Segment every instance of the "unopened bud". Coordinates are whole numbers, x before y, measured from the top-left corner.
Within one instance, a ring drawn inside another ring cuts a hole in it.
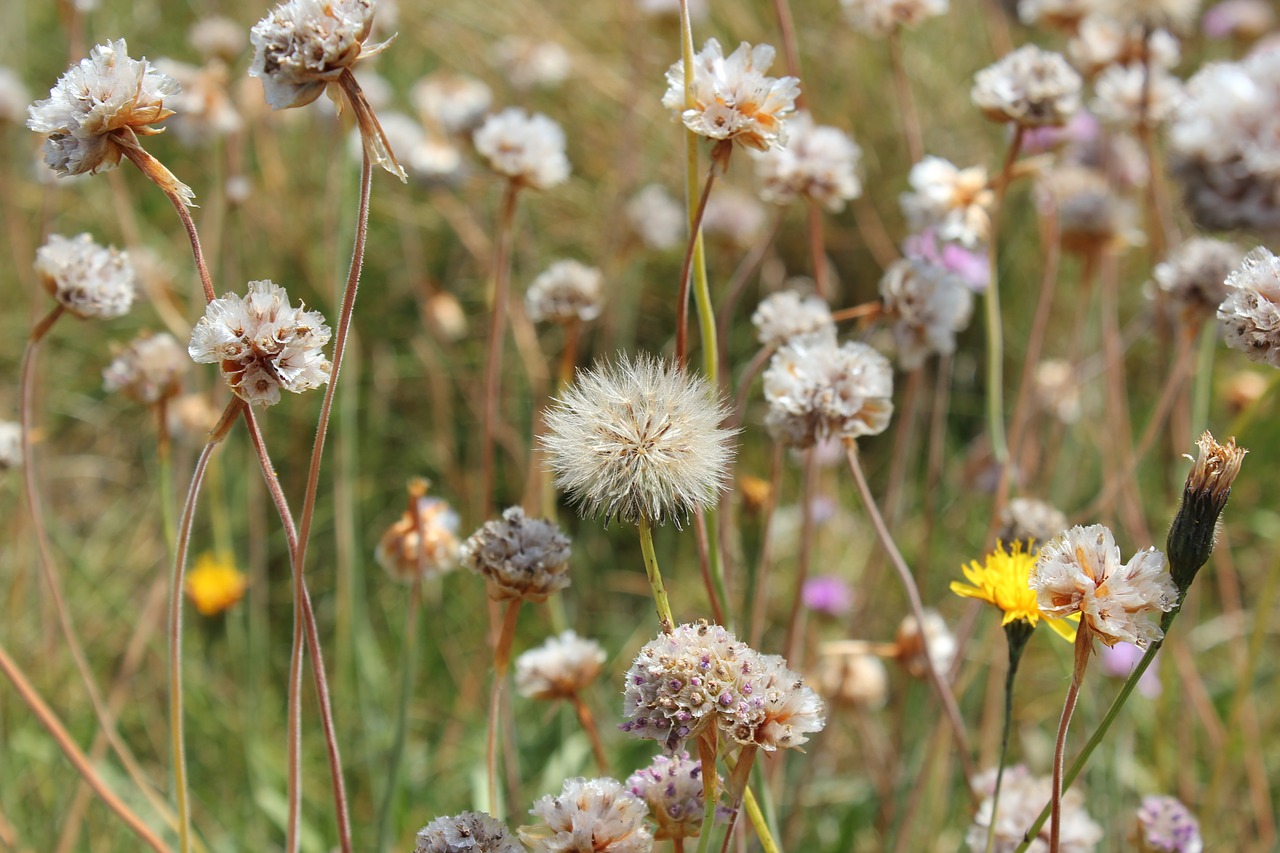
[[[1197,442],[1199,452],[1185,483],[1182,501],[1169,531],[1166,548],[1172,577],[1181,595],[1185,595],[1199,569],[1205,564],[1214,547],[1217,521],[1228,499],[1232,485],[1239,472],[1246,450],[1237,447],[1233,437],[1225,444],[1219,444],[1207,430]]]

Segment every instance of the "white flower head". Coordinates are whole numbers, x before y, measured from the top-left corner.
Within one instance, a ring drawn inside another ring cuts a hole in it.
[[[246,37],[243,26],[238,22],[226,17],[214,15],[199,20],[192,24],[188,32],[188,44],[207,59],[215,58],[229,64],[234,63],[246,46]]]
[[[1037,591],[1040,609],[1049,616],[1062,619],[1080,612],[1083,626],[1087,625],[1108,647],[1126,641],[1143,648],[1164,636],[1162,630],[1145,618],[1148,613],[1168,611],[1174,607],[1178,594],[1167,570],[1164,554],[1151,547],[1140,551],[1126,564],[1121,564],[1120,552],[1109,529],[1100,524],[1087,527],[1076,526],[1060,534],[1042,546],[1030,580],[1031,587]]]
[[[772,436],[787,446],[806,448],[829,438],[854,439],[860,436],[878,434],[886,428],[892,413],[892,369],[885,357],[866,344],[851,341],[838,346],[833,328],[817,333],[794,338],[775,353],[764,376],[764,393],[769,406],[766,424]]]
[[[197,145],[228,136],[241,128],[244,123],[236,109],[228,87],[227,66],[217,61],[202,67],[162,58],[156,61],[156,67],[180,82],[182,90],[168,101],[176,112],[169,124],[176,136],[186,144]]]
[[[635,194],[626,204],[626,216],[631,226],[648,248],[656,250],[671,249],[682,242],[688,230],[688,223],[684,206],[675,200],[664,186],[650,183]]]
[[[683,60],[677,61],[666,73],[668,89],[661,102],[694,133],[716,140],[731,140],[753,149],[762,151],[784,145],[786,141],[786,120],[794,110],[800,81],[793,77],[772,78],[765,74],[774,61],[775,49],[768,45],[753,46],[744,42],[726,58],[718,41],[711,37],[694,59],[694,70],[691,102],[686,106]]]
[[[1127,65],[1113,65],[1106,68],[1095,81],[1095,97],[1091,103],[1091,110],[1103,123],[1116,127],[1130,128],[1142,123],[1152,126],[1162,123],[1174,112],[1184,95],[1182,81],[1157,66],[1146,70],[1140,62]]]
[[[908,371],[920,367],[930,354],[953,354],[956,345],[955,336],[967,326],[971,317],[973,299],[972,292],[961,279],[944,268],[921,259],[903,259],[890,264],[879,283],[886,316],[891,322],[901,368]]]
[[[530,320],[536,323],[546,321],[562,324],[592,321],[600,315],[603,301],[602,271],[574,260],[558,260],[533,280],[526,294],[526,312]]]
[[[151,126],[174,114],[165,104],[165,99],[178,94],[180,87],[177,81],[158,70],[146,59],[136,60],[129,58],[125,39],[95,46],[87,57],[64,73],[50,92],[50,97],[29,106],[28,128],[38,133],[49,134],[43,146],[45,162],[60,175],[78,175],[111,168],[119,163],[124,147],[137,145],[136,135],[152,135],[162,131]]]
[[[1000,529],[997,535],[998,540],[1007,544],[1030,541],[1036,544],[1045,542],[1067,529],[1070,525],[1066,514],[1053,505],[1041,500],[1021,496],[1011,500],[1000,512]]]
[[[492,51],[493,60],[511,85],[518,90],[526,90],[536,88],[553,88],[564,82],[572,72],[572,60],[567,50],[561,45],[553,41],[537,40],[519,36],[508,36],[496,44]]]
[[[878,710],[884,707],[888,699],[889,685],[889,674],[882,660],[877,655],[866,653],[824,655],[815,676],[819,692],[829,701],[855,709]]]
[[[813,294],[805,295],[796,290],[785,290],[770,295],[761,301],[751,319],[757,330],[757,339],[764,348],[782,346],[794,337],[835,329],[830,308],[822,298]]]
[[[628,792],[620,782],[609,778],[590,779],[574,778],[566,781],[559,795],[547,795],[536,801],[530,813],[544,821],[541,825],[520,827],[518,833],[521,841],[534,853],[651,853],[654,838],[644,823],[648,810],[644,801]]]
[[[759,719],[749,731],[730,730],[729,734],[741,743],[755,745],[769,753],[782,748],[798,748],[809,741],[808,735],[823,730],[826,720],[826,706],[821,698],[798,673],[788,668],[784,659],[776,655],[759,656],[752,694],[763,699]]]
[[[30,102],[30,96],[19,75],[10,68],[0,66],[0,126],[7,124],[19,124],[27,115],[27,107]]]
[[[788,204],[799,198],[806,198],[833,213],[843,210],[847,201],[860,195],[863,187],[857,173],[862,151],[848,134],[834,127],[815,125],[809,112],[799,113],[788,122],[788,138],[785,146],[764,152],[757,158],[756,171],[762,185],[761,196],[767,201],[779,204]]]
[[[437,818],[417,832],[414,853],[525,853],[524,848],[503,823],[483,812],[464,812],[456,816]]]
[[[516,660],[514,679],[518,693],[524,697],[543,700],[566,699],[578,694],[593,682],[599,674],[606,659],[605,651],[597,642],[579,637],[573,630],[566,630],[558,636],[551,637],[540,646],[522,653]]]
[[[840,0],[846,17],[853,28],[871,37],[880,38],[888,36],[900,28],[914,26],[929,18],[946,14],[949,10],[949,0]]]
[[[188,370],[191,363],[186,353],[177,341],[167,333],[141,335],[120,352],[103,372],[104,384],[107,391],[119,391],[138,402],[149,405],[176,396],[180,391],[181,376]]]
[[[134,299],[136,274],[126,252],[96,244],[88,233],[72,238],[54,234],[37,252],[34,268],[46,291],[70,313],[83,319],[111,319],[127,313]]]
[[[484,576],[489,597],[497,601],[518,599],[536,602],[544,602],[550,594],[569,586],[570,540],[554,522],[526,516],[522,508],[516,505],[505,510],[501,518],[488,521],[462,544],[460,555],[462,563],[473,571]]]
[[[1023,764],[1006,768],[1003,778],[994,831],[992,853],[1013,853],[1022,844],[1025,834],[1036,821],[1042,808],[1050,800],[1053,786],[1051,776],[1033,777]],[[1103,828],[1092,820],[1085,808],[1085,798],[1077,787],[1063,791],[1061,799],[1060,853],[1093,853],[1104,838]],[[983,798],[974,821],[965,837],[971,853],[983,853],[988,850],[987,841],[995,805],[994,796],[996,769],[991,769],[974,778],[973,787]],[[1031,840],[1027,853],[1049,853],[1049,828],[1047,821],[1041,832]]]
[[[701,761],[691,758],[686,751],[669,755],[657,754],[650,765],[635,772],[625,782],[631,794],[645,801],[658,827],[654,837],[659,840],[693,838],[700,834],[704,816],[704,790]]]
[[[323,353],[323,346],[330,340],[331,332],[320,313],[290,306],[286,289],[267,280],[249,282],[247,296],[230,293],[212,301],[193,330],[188,352],[196,363],[218,364],[231,390],[248,403],[259,405],[273,405],[279,402],[281,389],[298,393],[327,384],[332,366]]]
[[[1207,237],[1188,239],[1156,267],[1152,276],[1158,292],[1178,307],[1182,321],[1198,326],[1203,319],[1212,317],[1227,295],[1226,281],[1243,260],[1243,253],[1235,244]]]
[[[476,149],[496,172],[522,184],[538,189],[548,189],[566,181],[570,173],[570,165],[565,152],[566,142],[564,132],[556,122],[542,114],[527,115],[522,109],[511,107],[491,116],[475,131],[473,139]]]
[[[990,229],[990,209],[994,202],[994,192],[989,188],[986,169],[978,166],[961,170],[944,158],[927,156],[911,168],[908,179],[912,190],[900,196],[900,204],[914,232],[919,233],[931,227],[941,241],[956,241],[970,248],[987,241]]]
[[[976,74],[971,92],[971,100],[987,117],[997,121],[1012,122],[1024,127],[1063,126],[1079,111],[1082,85],[1081,77],[1060,54],[1028,44],[1007,55],[993,65],[981,70]]]
[[[1280,368],[1280,259],[1263,247],[1258,247],[1246,254],[1240,266],[1225,279],[1227,295],[1218,308],[1217,315],[1228,346],[1243,352],[1253,361]]]
[[[255,52],[248,75],[262,79],[267,103],[275,110],[304,106],[318,98],[325,88],[366,54],[364,44],[371,31],[375,5],[374,0],[287,0],[254,25],[249,36]]]
[[[8,470],[19,467],[22,463],[22,429],[19,423],[8,421],[0,421],[0,471]]]
[[[436,71],[420,79],[413,85],[410,96],[415,108],[426,125],[449,135],[467,132],[479,124],[487,112],[492,101],[492,93],[489,87],[479,79],[466,75],[445,71]]]
[[[1168,70],[1179,64],[1181,53],[1178,39],[1166,30],[1158,29],[1147,33],[1143,27],[1124,23],[1107,14],[1099,12],[1087,16],[1080,20],[1074,34],[1068,43],[1067,50],[1072,61],[1081,72],[1092,78],[1109,66],[1117,64],[1124,65],[1147,62],[1155,69]]]
[[[1073,32],[1083,18],[1090,14],[1098,4],[1100,0],[1018,0],[1017,6],[1018,16],[1022,23],[1029,25],[1037,24]]]

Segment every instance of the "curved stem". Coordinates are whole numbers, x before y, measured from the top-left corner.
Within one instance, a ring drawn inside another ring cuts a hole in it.
[[[1092,650],[1092,633],[1087,622],[1082,621],[1078,629],[1075,646],[1075,663],[1072,679],[1064,705],[1057,736],[1054,755],[1051,821],[1049,853],[1058,853],[1060,846],[1061,803],[1063,787],[1063,772],[1066,738],[1069,726],[1078,698],[1081,685]]]
[[[687,359],[688,335],[688,302],[692,282],[691,275],[696,256],[701,248],[701,225],[717,172],[712,168],[709,172],[696,206],[693,210],[690,221],[690,234],[681,269],[677,308],[675,357],[677,364],[683,367]],[[710,318],[712,337],[709,341],[705,337],[709,311],[703,311],[703,296],[707,283],[704,270],[697,289],[700,329],[704,333],[703,350],[712,354],[711,364],[715,363],[716,346],[714,336],[714,317]],[[715,384],[717,366],[712,366],[707,377]],[[706,298],[709,308],[709,294]]]
[[[987,330],[987,414],[991,445],[996,460],[1003,468],[1010,460],[1005,435],[1003,397],[1003,348],[1002,319],[999,292],[998,255],[997,251],[1000,216],[1014,166],[1024,138],[1024,128],[1019,124],[1016,129],[995,187],[995,198],[991,218],[991,230],[988,243],[990,279],[984,299]]]
[[[493,287],[489,334],[486,351],[484,393],[482,416],[482,477],[480,498],[478,504],[478,516],[485,516],[491,508],[493,497],[494,473],[494,434],[496,426],[499,387],[510,276],[510,257],[519,184],[511,180],[506,187],[500,209],[493,275]]]
[[[647,576],[654,599],[661,630],[668,634],[673,632],[675,624],[665,588],[661,575],[653,543],[651,522],[647,518],[642,516],[639,523],[639,536]]]
[[[487,753],[489,813],[499,820],[503,818],[504,809],[499,806],[499,797],[497,745],[497,732],[502,697],[521,600],[517,598],[508,602],[502,626],[494,649],[494,673],[490,696],[487,739]]]

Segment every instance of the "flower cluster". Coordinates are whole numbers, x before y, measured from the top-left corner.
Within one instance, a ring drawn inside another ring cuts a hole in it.
[[[1213,317],[1218,307],[1227,296],[1226,280],[1244,259],[1240,248],[1231,243],[1211,238],[1197,237],[1188,240],[1176,248],[1170,256],[1155,267],[1153,278],[1160,295],[1166,298],[1178,309],[1181,321],[1193,327],[1198,327],[1203,320]]]
[[[944,268],[919,259],[905,259],[894,262],[887,268],[880,282],[880,289],[886,317],[892,322],[892,329],[901,368],[909,371],[920,367],[930,354],[952,354],[955,350],[955,336],[968,325],[972,312],[973,294],[961,279]]]
[[[384,532],[375,550],[375,560],[393,578],[406,582],[440,575],[456,567],[459,557],[460,545],[458,537],[460,522],[459,516],[445,500],[425,495],[425,483],[417,494],[411,494],[410,509]]]
[[[566,699],[578,694],[596,679],[606,659],[605,651],[595,641],[581,638],[571,630],[566,630],[557,637],[551,637],[541,646],[525,652],[518,657],[515,663],[515,682],[517,690],[523,697],[543,700]]]
[[[546,321],[562,324],[591,321],[599,316],[603,304],[602,271],[573,260],[558,260],[533,280],[525,296],[526,312],[530,320],[536,323]]]
[[[851,26],[869,36],[881,38],[891,35],[901,27],[917,25],[928,18],[946,14],[949,10],[949,0],[840,0]]]
[[[658,754],[651,764],[628,777],[625,784],[630,793],[647,804],[650,815],[657,823],[657,830],[654,834],[656,840],[693,838],[700,834],[704,817],[704,790],[701,761],[690,758],[686,751],[669,755]]]
[[[495,600],[520,599],[542,603],[550,594],[569,586],[570,539],[554,523],[547,520],[527,517],[521,507],[515,506],[504,511],[501,519],[488,521],[461,545],[460,559],[464,565],[485,577],[489,597]]]
[[[122,316],[128,312],[135,296],[135,273],[127,253],[113,248],[100,246],[85,232],[74,238],[68,238],[55,234],[37,252],[34,268],[45,290],[68,312],[83,319],[108,319]]]
[[[762,347],[773,347],[782,346],[793,338],[834,328],[834,323],[829,306],[823,299],[815,295],[803,295],[795,290],[785,290],[770,295],[760,302],[751,319],[757,330],[757,337]]]
[[[464,812],[456,816],[437,818],[417,832],[414,853],[524,853],[524,848],[503,823],[483,812]]]
[[[558,124],[542,114],[529,115],[519,108],[511,107],[488,117],[474,133],[473,140],[476,149],[496,172],[524,185],[538,189],[548,189],[566,181],[570,173],[570,165],[565,152],[565,134]]]
[[[979,166],[961,170],[944,158],[927,156],[911,168],[908,179],[912,189],[900,197],[900,203],[913,231],[920,232],[932,228],[940,240],[957,241],[968,247],[987,242],[990,230],[990,209],[994,202],[994,192],[989,188],[986,170]]]
[[[857,172],[862,150],[847,133],[834,127],[815,125],[809,112],[801,112],[788,122],[788,139],[784,147],[763,152],[757,159],[756,170],[761,183],[761,197],[767,201],[779,204],[788,204],[800,198],[805,198],[833,213],[843,210],[847,201],[860,195],[863,189]]]
[[[966,838],[970,851],[977,853],[990,850],[994,853],[1013,853],[1022,843],[1025,834],[1036,821],[1042,808],[1050,799],[1053,786],[1051,777],[1033,776],[1024,765],[1015,765],[1004,772],[993,834],[994,845],[988,848],[987,841],[996,807],[994,796],[996,769],[988,770],[974,779],[973,787],[983,798]],[[1086,812],[1084,798],[1079,790],[1073,788],[1063,792],[1061,803],[1062,816],[1061,821],[1060,850],[1064,853],[1092,853],[1104,837],[1103,829]],[[1049,849],[1049,828],[1047,824],[1027,848],[1028,853],[1046,853]]]
[[[608,778],[590,779],[574,778],[566,781],[560,795],[547,795],[536,801],[530,813],[544,821],[541,825],[521,827],[518,831],[519,837],[532,853],[567,853],[571,851],[591,851],[601,853],[649,853],[653,847],[653,836],[645,824],[647,808],[643,800],[634,796],[618,781]]]
[[[107,391],[119,391],[135,401],[151,405],[179,394],[181,377],[191,365],[179,343],[168,333],[154,335],[144,334],[138,337],[116,356],[103,373],[104,385]]]
[[[993,65],[978,72],[971,93],[972,101],[987,117],[997,121],[1013,122],[1024,127],[1064,126],[1079,109],[1082,79],[1060,54],[1043,50],[1033,45],[1025,45]]]
[[[364,50],[364,43],[371,32],[375,0],[289,0],[278,6],[252,28],[250,38],[255,52],[248,75],[262,79],[267,104],[276,110],[303,106],[313,101],[346,70],[369,53]]]
[[[1225,282],[1227,294],[1218,309],[1217,316],[1224,333],[1227,346],[1245,353],[1252,361],[1280,367],[1280,259],[1263,247],[1257,247],[1245,256],[1239,268],[1230,273]]]
[[[1146,853],[1202,853],[1203,844],[1198,821],[1182,802],[1172,796],[1150,795],[1145,797],[1136,813],[1138,848]]]

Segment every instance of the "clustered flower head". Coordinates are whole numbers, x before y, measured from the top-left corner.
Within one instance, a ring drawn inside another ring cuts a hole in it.
[[[1213,317],[1218,307],[1227,296],[1226,279],[1244,260],[1240,248],[1234,244],[1213,238],[1197,237],[1186,241],[1155,267],[1153,278],[1159,293],[1179,309],[1180,318],[1184,323],[1197,328],[1204,319]]]
[[[710,195],[703,215],[702,228],[706,239],[722,238],[733,246],[745,249],[753,244],[760,235],[765,225],[766,213],[762,204],[751,194],[730,185],[723,185]]]
[[[425,124],[446,134],[454,134],[466,132],[477,126],[486,114],[492,101],[492,92],[486,84],[474,77],[446,71],[437,71],[424,77],[415,83],[411,91],[411,100]]]
[[[182,90],[169,100],[176,113],[169,125],[180,140],[189,145],[202,145],[236,132],[242,127],[243,122],[235,107],[228,86],[228,70],[226,65],[217,61],[199,67],[182,62],[161,58],[156,61],[156,67],[179,82]]]
[[[1003,627],[1020,620],[1033,628],[1043,619],[1053,631],[1068,640],[1075,640],[1076,630],[1064,620],[1054,618],[1040,611],[1037,594],[1029,585],[1029,579],[1036,562],[1036,554],[1023,549],[1023,542],[1015,541],[1011,552],[1005,549],[1003,542],[998,542],[996,550],[987,555],[983,563],[972,561],[961,568],[968,583],[952,581],[950,587],[952,592],[962,597],[983,601],[996,607],[1003,612]]]
[[[646,354],[633,359],[623,353],[615,364],[603,363],[579,373],[576,381],[562,393],[546,414],[547,433],[540,438],[557,485],[578,504],[584,515],[601,515],[629,523],[682,521],[696,509],[713,505],[728,483],[734,431],[720,427],[728,412],[712,387],[700,376]]]
[[[1043,210],[1055,212],[1064,249],[1086,255],[1105,248],[1115,249],[1140,243],[1144,238],[1136,223],[1136,211],[1130,199],[1121,195],[1106,176],[1097,169],[1087,166],[1067,163],[1044,171],[1037,183],[1037,204]]]
[[[94,46],[87,57],[64,73],[50,92],[49,98],[30,105],[27,125],[32,131],[49,135],[44,144],[45,162],[62,176],[92,173],[117,165],[126,147],[137,147],[137,135],[152,135],[162,131],[151,126],[174,114],[165,105],[165,99],[177,95],[180,89],[178,81],[159,71],[147,60],[129,58],[125,39]]]
[[[781,346],[795,337],[834,328],[831,310],[822,298],[813,294],[805,295],[796,290],[785,290],[770,295],[760,302],[751,319],[757,330],[757,338],[763,347]]]
[[[1082,84],[1080,76],[1060,54],[1028,44],[1007,55],[993,65],[977,72],[971,94],[972,101],[987,117],[997,121],[1012,122],[1024,127],[1064,126],[1079,109]]]
[[[1198,821],[1182,802],[1175,797],[1164,795],[1150,795],[1145,797],[1136,813],[1136,838],[1138,849],[1144,853],[1200,853],[1204,848]]]
[[[536,801],[530,813],[545,823],[539,825],[519,827],[519,837],[532,853],[649,853],[653,847],[653,836],[645,824],[647,808],[643,800],[634,796],[618,781],[608,778],[590,779],[574,778],[566,781],[560,795],[547,795]]]
[[[1018,0],[1017,7],[1019,19],[1026,25],[1037,24],[1072,31],[1096,4],[1096,0]]]
[[[447,501],[427,495],[425,481],[411,482],[409,509],[383,533],[375,550],[375,559],[384,570],[395,579],[407,582],[437,576],[456,568],[459,559],[460,545],[458,535],[461,519]]]
[[[888,699],[889,679],[887,668],[879,657],[868,652],[825,654],[815,677],[818,691],[829,701],[855,709],[875,711],[884,707]]]
[[[1280,259],[1263,247],[1256,247],[1245,256],[1238,269],[1232,271],[1225,281],[1227,295],[1218,308],[1217,316],[1224,333],[1227,345],[1244,353],[1253,361],[1280,368]]]
[[[1029,584],[1037,593],[1040,610],[1047,616],[1061,619],[1079,613],[1082,628],[1086,626],[1107,646],[1126,641],[1143,648],[1163,637],[1161,628],[1147,619],[1148,614],[1171,610],[1178,601],[1178,592],[1166,569],[1165,554],[1151,547],[1140,551],[1122,566],[1120,552],[1109,529],[1101,525],[1077,526],[1062,533],[1042,546]]]
[[[553,41],[541,41],[519,36],[509,36],[496,44],[492,51],[494,61],[510,84],[518,90],[528,90],[536,87],[551,88],[563,83],[572,71],[572,60],[567,50],[561,45]]]
[[[88,233],[83,233],[71,239],[55,234],[37,251],[34,269],[44,288],[60,305],[72,314],[83,319],[109,319],[127,314],[135,296],[135,272],[126,252],[97,244]]]
[[[1026,497],[1018,497],[1012,499],[1001,511],[998,538],[1004,542],[1014,542],[1027,541],[1034,548],[1065,530],[1070,526],[1067,516],[1058,508],[1042,500]]]
[[[656,250],[669,249],[679,244],[688,230],[688,223],[684,207],[675,200],[663,185],[651,184],[644,187],[629,200],[626,206],[626,215],[630,225],[648,248]]]
[[[0,421],[0,471],[8,470],[19,467],[22,463],[22,430],[20,424],[12,421]]]
[[[556,122],[542,114],[527,115],[521,108],[511,107],[491,116],[474,132],[473,140],[476,150],[487,160],[491,168],[512,180],[537,189],[548,189],[566,181],[570,173],[570,165],[565,152],[565,134]]]
[[[806,111],[799,113],[788,122],[788,138],[785,146],[764,152],[757,159],[756,170],[761,183],[761,196],[767,201],[779,204],[788,204],[800,198],[805,198],[833,213],[843,210],[847,200],[858,197],[863,190],[857,172],[862,150],[849,135],[835,127],[815,125],[810,114]]]
[[[833,328],[817,333],[794,338],[775,353],[764,375],[764,393],[769,406],[766,424],[772,436],[787,446],[805,448],[830,438],[851,439],[880,433],[886,428],[893,411],[892,394],[892,369],[886,358],[868,345],[856,341],[838,345]]]
[[[541,519],[527,517],[521,507],[515,506],[504,511],[501,519],[488,521],[462,544],[460,555],[463,565],[485,577],[489,598],[499,601],[517,599],[542,603],[550,594],[569,586],[570,540],[555,523]]]
[[[536,322],[548,321],[563,324],[592,321],[600,315],[603,300],[602,271],[574,260],[558,260],[533,280],[526,294],[526,311],[530,320]]]
[[[968,325],[972,312],[972,292],[961,279],[944,268],[920,259],[902,259],[888,266],[879,283],[886,317],[891,321],[900,366],[907,371],[919,368],[930,354],[952,354],[955,350],[955,336]]]
[[[1105,124],[1123,128],[1131,128],[1141,124],[1152,126],[1163,123],[1174,112],[1185,93],[1180,80],[1161,68],[1154,66],[1148,68],[1138,61],[1127,65],[1116,64],[1107,67],[1094,82],[1095,96],[1090,105],[1093,113]]]
[[[761,656],[721,626],[700,623],[679,625],[671,634],[663,634],[643,647],[626,675],[624,690],[624,715],[628,720],[619,727],[634,736],[659,741],[671,752],[712,725],[740,744],[757,746],[767,751],[799,746],[807,742],[807,734],[819,731],[825,726],[825,707],[820,697],[778,656]]]
[[[503,823],[485,813],[467,811],[454,816],[437,818],[417,832],[414,853],[525,853],[524,848]]]
[[[196,363],[218,364],[231,390],[248,403],[269,406],[279,402],[281,389],[298,393],[327,384],[332,366],[322,352],[332,333],[319,312],[292,307],[284,288],[268,280],[249,281],[247,296],[229,293],[208,303],[205,312],[193,330],[188,352]]]
[[[276,110],[307,105],[318,98],[328,84],[336,82],[341,74],[370,52],[364,51],[364,43],[371,31],[375,5],[374,0],[289,0],[275,8],[251,29],[250,40],[255,52],[248,75],[262,79],[267,104]]]
[[[581,638],[573,630],[566,630],[558,636],[550,638],[539,647],[526,651],[518,657],[515,663],[515,682],[518,693],[527,698],[544,700],[567,699],[579,693],[594,681],[599,674],[606,658],[603,648],[593,640]]]
[[[647,804],[650,816],[656,821],[657,829],[654,835],[657,840],[694,838],[700,834],[704,817],[704,789],[701,760],[691,759],[687,751],[669,755],[658,754],[649,766],[637,771],[626,780],[626,786],[630,793]]]
[[[840,0],[847,18],[853,27],[866,35],[879,38],[889,36],[901,27],[914,26],[929,18],[946,14],[949,10],[949,0]]]
[[[141,335],[120,352],[103,372],[104,384],[107,391],[119,391],[137,402],[150,405],[177,395],[180,390],[180,379],[191,364],[179,343],[168,333]]]
[[[966,838],[969,850],[975,853],[1013,853],[1022,844],[1024,836],[1036,821],[1042,808],[1051,798],[1053,782],[1050,776],[1033,776],[1023,764],[1006,768],[1003,776],[994,831],[994,845],[988,849],[987,843],[993,812],[996,808],[994,797],[996,769],[988,770],[974,779],[973,787],[983,798]],[[1061,799],[1060,853],[1093,853],[1104,837],[1103,829],[1086,812],[1084,797],[1077,788],[1064,790]],[[1032,840],[1026,853],[1049,853],[1049,828],[1047,824]]]
[[[968,247],[987,242],[990,230],[990,209],[994,202],[994,193],[988,186],[987,172],[983,167],[977,166],[961,170],[944,158],[928,155],[911,168],[908,178],[912,190],[900,196],[900,203],[913,231],[919,232],[931,228],[942,241],[956,241]]]
[[[1166,73],[1180,62],[1181,54],[1178,39],[1165,29],[1146,30],[1141,25],[1137,26],[1119,20],[1106,11],[1094,11],[1079,21],[1068,44],[1068,53],[1076,67],[1091,79],[1112,65],[1149,64],[1153,70]]]
[[[799,91],[799,80],[794,77],[773,78],[765,74],[774,61],[775,51],[772,46],[743,43],[726,58],[718,41],[711,37],[694,59],[692,99],[686,103],[683,59],[677,62],[665,73],[669,88],[661,101],[694,133],[716,140],[730,140],[759,151],[783,146],[787,140],[786,119],[792,114]]]

